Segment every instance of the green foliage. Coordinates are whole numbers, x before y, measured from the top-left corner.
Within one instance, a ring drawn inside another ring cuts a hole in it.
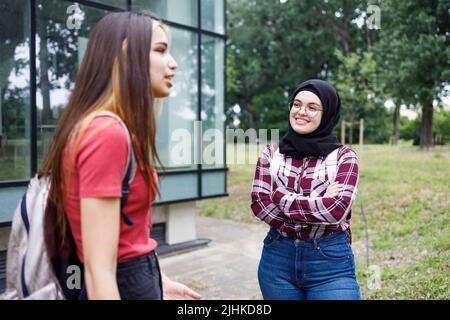
[[[441,99],[445,95],[446,87],[449,83],[450,73],[450,38],[447,33],[450,28],[449,10],[449,0],[413,1],[382,0],[381,5],[382,21],[379,39],[374,48],[380,69],[380,73],[385,92],[394,100],[396,105],[419,105],[422,109],[422,136],[419,140],[422,148],[432,147],[432,120],[430,116],[433,108],[432,101]]]
[[[421,120],[418,116],[415,120],[410,120],[406,117],[402,117],[401,119],[400,134],[400,138],[404,140],[411,140],[413,141],[413,145],[419,145],[420,139],[420,130]]]
[[[335,54],[339,62],[336,75],[333,81],[336,88],[340,95],[342,101],[341,120],[353,122],[363,119],[365,120],[364,134],[366,143],[384,143],[388,142],[392,131],[392,114],[389,113],[384,106],[384,101],[377,77],[377,64],[371,52],[355,52],[345,56],[341,50],[336,50]],[[353,130],[353,141],[358,142],[359,129],[355,124],[357,130]]]
[[[375,49],[381,64],[381,69],[386,90],[393,96],[401,99],[403,103],[412,104],[420,103],[429,97],[438,98],[450,76],[450,39],[446,33],[449,29],[450,25],[448,17],[448,1],[436,0],[423,2],[419,1],[405,1],[387,0],[381,2],[382,21],[380,37]]]
[[[319,78],[333,82],[343,98],[342,120],[357,121],[361,118],[365,118],[365,140],[370,143],[384,143],[390,141],[394,121],[387,118],[395,115],[384,109],[384,101],[389,98],[397,105],[430,105],[430,101],[441,98],[450,77],[450,38],[446,32],[450,30],[449,5],[448,0],[432,0],[427,2],[386,0],[370,3],[380,6],[381,30],[368,30],[364,24],[358,25],[355,21],[365,22],[368,18],[366,2],[334,0],[324,1],[311,1],[291,0],[282,4],[278,1],[252,1],[228,0],[228,86],[227,92],[228,114],[233,104],[239,104],[242,110],[240,117],[242,128],[286,126],[278,112],[262,106],[262,101],[286,99],[299,82],[312,78]],[[269,94],[277,95],[272,99],[268,98]],[[234,118],[229,115],[228,123]]]
[[[444,142],[449,143],[450,141],[450,111],[444,111],[439,109],[434,112],[433,121],[434,122],[433,129],[433,134],[437,137],[441,137]]]
[[[288,130],[288,114],[289,116],[288,106],[281,90],[270,90],[272,91],[255,96],[251,102],[251,110],[255,117],[256,129],[279,129],[282,133]]]
[[[287,123],[280,122],[281,116],[272,118],[272,113],[267,109],[251,105],[266,99],[269,93],[274,93],[279,97],[284,97],[283,105],[287,103],[287,97],[300,82],[312,78],[329,78],[338,63],[334,53],[334,49],[348,51],[361,46],[364,32],[350,22],[359,15],[355,10],[364,6],[358,1],[346,1],[344,5],[339,1],[324,2],[292,0],[282,4],[277,1],[250,1],[228,0],[228,57],[228,77],[227,100],[229,109],[237,103],[241,108],[240,120],[242,129],[259,126],[270,127],[283,123],[286,128]],[[260,117],[266,118],[270,122],[255,124]],[[268,114],[256,114],[264,110],[268,110]],[[228,124],[233,117],[228,117]],[[261,95],[263,98],[254,98]],[[339,10],[339,16],[335,15]]]
[[[376,108],[370,109],[364,113],[364,143],[373,144],[378,144],[389,143],[392,133],[393,128],[392,113],[385,108],[380,106]],[[355,142],[355,136],[354,139]]]
[[[450,111],[445,111],[440,109],[434,110],[433,119],[433,136],[438,142],[442,141],[444,143],[448,144],[450,141]],[[419,145],[420,139],[420,134],[421,118],[417,117],[416,119],[410,120],[406,118],[402,118],[401,121],[400,137],[405,140],[412,140],[414,145]]]

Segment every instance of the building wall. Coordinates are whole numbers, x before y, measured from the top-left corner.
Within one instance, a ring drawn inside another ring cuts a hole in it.
[[[217,154],[221,155],[216,162],[199,164],[195,157],[215,141],[204,139],[202,133],[212,128],[220,134],[224,132],[225,48],[224,0],[139,0],[83,1],[83,5],[72,1],[48,0],[26,0],[8,1],[0,0],[1,43],[0,58],[0,227],[8,224],[29,180],[40,166],[52,139],[56,124],[73,87],[75,75],[88,41],[90,31],[97,21],[112,11],[130,9],[134,11],[154,14],[170,25],[172,34],[172,53],[178,64],[172,95],[164,101],[158,117],[157,149],[166,171],[160,173],[161,196],[156,202],[167,204],[182,201],[191,201],[206,197],[226,195],[226,168],[223,142],[215,145]],[[187,139],[181,141],[177,132],[187,133]],[[201,132],[195,132],[201,119]],[[180,162],[180,156],[187,161]]]

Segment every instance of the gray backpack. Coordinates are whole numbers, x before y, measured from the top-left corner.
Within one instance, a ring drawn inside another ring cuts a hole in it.
[[[7,254],[6,291],[0,295],[0,299],[32,299],[43,300],[76,299],[79,291],[82,279],[71,279],[70,274],[75,273],[74,277],[81,274],[77,272],[77,265],[68,265],[64,272],[70,275],[63,277],[56,273],[54,266],[50,260],[46,245],[44,225],[48,194],[50,187],[50,177],[40,177],[36,175],[31,180],[27,190],[14,213]],[[130,135],[123,121],[116,115],[110,112],[101,112],[96,116],[105,116],[112,117],[118,120],[127,132],[129,151],[126,169],[122,183],[121,216],[127,225],[134,224],[123,211],[128,197],[129,185],[134,177],[136,166]]]

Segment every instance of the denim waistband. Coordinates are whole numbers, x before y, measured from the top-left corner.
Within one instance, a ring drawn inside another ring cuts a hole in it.
[[[341,231],[321,237],[315,238],[306,238],[292,237],[290,236],[286,237],[280,234],[276,228],[270,228],[269,233],[272,237],[276,239],[281,238],[281,239],[291,241],[297,244],[311,245],[315,247],[320,244],[324,244],[339,241],[345,239],[349,240],[348,230]]]
[[[122,270],[151,264],[152,261],[157,259],[155,251],[154,250],[150,252],[150,253],[124,261],[117,264],[117,271],[122,271]]]

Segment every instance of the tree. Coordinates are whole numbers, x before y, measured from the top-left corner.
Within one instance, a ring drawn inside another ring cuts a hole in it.
[[[346,56],[341,50],[336,50],[335,54],[340,64],[339,63],[333,83],[340,95],[342,102],[341,118],[350,122],[350,145],[353,141],[353,123],[364,117],[366,121],[365,136],[372,142],[385,142],[381,130],[385,124],[385,118],[386,110],[384,106],[384,99],[378,82],[376,62],[372,52],[364,51],[359,53],[355,52],[351,53]]]
[[[228,55],[234,58],[228,60],[230,69],[228,83],[240,85],[228,87],[228,108],[238,103],[241,108],[241,123],[243,128],[255,127],[255,118],[260,118],[262,114],[254,114],[255,110],[271,112],[270,110],[252,107],[252,103],[259,100],[254,97],[274,92],[284,98],[283,105],[287,104],[287,97],[301,81],[312,78],[329,79],[333,74],[338,64],[334,51],[337,48],[345,52],[350,52],[361,46],[365,46],[365,33],[353,22],[360,14],[357,9],[362,6],[360,2],[337,0],[327,2],[291,0],[282,4],[277,1],[251,1],[229,0],[228,5]],[[273,119],[268,115],[263,115],[267,119]]]
[[[0,12],[2,12],[0,22],[0,39],[3,39],[0,48],[0,136],[4,134],[8,137],[16,137],[25,135],[25,129],[24,121],[25,117],[14,118],[19,115],[24,115],[25,111],[24,106],[28,106],[28,88],[23,88],[11,83],[10,77],[13,72],[16,75],[27,72],[28,58],[19,57],[20,55],[16,54],[16,50],[20,47],[27,49],[29,41],[29,36],[27,32],[20,28],[13,27],[18,21],[22,21],[24,17],[24,4],[20,1],[15,1],[11,2],[0,2]],[[13,103],[17,100],[24,103]],[[19,126],[23,130],[18,130]]]
[[[420,143],[421,149],[429,149],[432,145],[433,138],[432,134],[433,126],[433,100],[440,100],[450,77],[450,38],[448,34],[450,27],[450,21],[448,12],[449,6],[449,0],[413,1],[404,1],[386,0],[381,3],[382,21],[380,35],[375,51],[382,69],[383,80],[386,93],[393,97],[397,108],[394,121],[396,126],[394,137],[398,129],[399,121],[399,110],[400,104],[415,105],[420,105],[422,112]]]

